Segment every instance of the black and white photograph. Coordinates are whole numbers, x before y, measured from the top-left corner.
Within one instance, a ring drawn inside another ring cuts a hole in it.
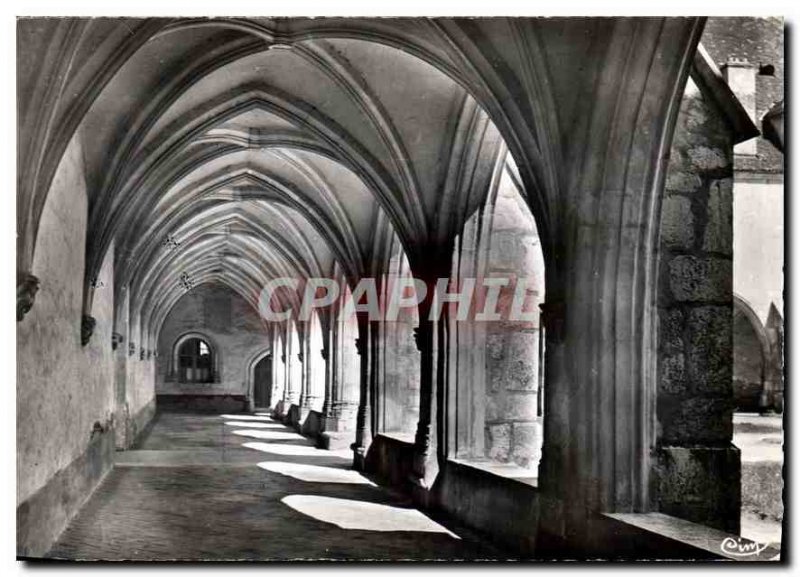
[[[218,2],[203,15],[71,15],[68,3],[46,16],[19,5],[13,19],[16,61],[7,63],[12,127],[7,184],[16,187],[16,226],[8,215],[6,278],[16,260],[16,330],[4,341],[16,373],[16,406],[6,412],[16,431],[9,435],[8,495],[16,484],[15,561],[18,567],[68,568],[93,562],[465,562],[479,564],[658,562],[785,565],[789,558],[787,292],[789,194],[784,178],[785,60],[792,21],[784,15],[435,16],[271,15],[270,3],[252,6],[265,14],[241,16]]]

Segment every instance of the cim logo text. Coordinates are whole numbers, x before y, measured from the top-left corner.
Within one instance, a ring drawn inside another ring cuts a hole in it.
[[[743,542],[740,538],[727,537],[722,542],[720,547],[723,552],[738,557],[746,557],[760,554],[769,546],[766,544],[761,544],[750,541]]]

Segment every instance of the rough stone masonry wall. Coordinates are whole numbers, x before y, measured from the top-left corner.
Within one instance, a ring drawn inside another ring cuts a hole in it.
[[[77,136],[68,147],[53,181],[40,223],[32,272],[41,282],[34,307],[17,326],[17,546],[19,554],[37,556],[43,554],[112,465],[114,442],[113,412],[114,408],[114,376],[111,337],[113,322],[113,245],[106,255],[99,275],[92,314],[96,321],[93,337],[85,347],[81,345],[81,328],[87,212],[87,197],[80,140]]]
[[[659,367],[657,411],[659,449],[656,470],[658,504],[661,512],[738,533],[740,480],[739,451],[731,445],[733,400],[732,377],[732,183],[733,170],[732,135],[714,104],[704,97],[690,79],[683,99],[673,141],[662,209],[660,252],[659,317]]]
[[[229,288],[219,285],[204,284],[186,293],[175,305],[166,318],[159,335],[156,371],[156,393],[174,395],[242,395],[247,394],[248,362],[258,353],[270,347],[270,339],[258,314],[244,299]],[[169,375],[174,345],[178,338],[189,332],[198,332],[208,337],[218,356],[219,382],[211,383],[180,383]]]
[[[487,322],[485,442],[485,455],[491,459],[502,462],[512,462],[523,467],[536,467],[541,455],[542,419],[537,415],[539,322],[533,323],[508,320],[514,286],[501,292],[498,309],[503,312],[503,320]],[[486,269],[486,276],[516,279],[531,276],[538,279],[539,293],[529,298],[524,310],[538,312],[538,304],[543,298],[543,281],[544,267],[534,220],[506,176],[500,184],[493,215],[490,251]]]
[[[383,335],[382,398],[380,421],[384,432],[404,433],[413,434],[416,429],[419,413],[420,358],[413,336],[413,329],[418,323],[408,310],[400,310],[397,322],[382,322]]]

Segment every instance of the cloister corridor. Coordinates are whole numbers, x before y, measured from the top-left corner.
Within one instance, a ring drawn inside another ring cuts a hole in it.
[[[308,440],[265,414],[207,414],[183,412],[159,412],[151,429],[134,450],[117,453],[116,465],[60,538],[46,557],[91,560],[336,560],[418,560],[499,559],[509,557],[451,521],[433,520],[412,506],[409,501],[353,470],[350,450],[329,451],[314,448]]]
[[[152,17],[19,17],[16,27],[16,560],[257,561],[261,560],[784,561],[783,312],[783,19],[741,17]],[[740,243],[741,230],[770,231]]]

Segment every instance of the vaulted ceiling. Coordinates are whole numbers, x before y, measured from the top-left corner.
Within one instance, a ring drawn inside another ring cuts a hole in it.
[[[288,44],[275,38],[282,24],[268,20],[246,21],[98,19],[72,22],[72,30],[57,21],[22,21],[19,32],[28,50],[38,43],[67,47],[72,58],[57,74],[63,74],[62,97],[53,103],[62,107],[73,86],[86,90],[85,81],[97,84],[76,128],[83,148],[89,200],[87,244],[87,278],[95,277],[113,239],[117,293],[129,291],[132,315],[141,317],[141,326],[158,325],[190,283],[217,282],[229,285],[255,305],[263,285],[271,278],[333,275],[335,263],[349,281],[380,272],[386,261],[386,248],[394,239],[410,250],[434,237],[451,235],[485,197],[485,190],[505,151],[501,137],[485,112],[454,79],[410,52],[381,43],[344,37],[299,34]],[[53,122],[67,122],[75,112],[55,110]],[[31,85],[20,83],[21,93],[37,93]],[[86,307],[90,311],[92,296],[89,282]],[[20,119],[26,120],[25,102],[21,102]],[[54,139],[49,150],[58,152],[58,142]],[[73,110],[86,100],[74,100]]]
[[[541,236],[546,259],[562,254],[570,229],[556,239],[560,219],[580,217],[574,208],[584,191],[601,186],[650,188],[651,173],[621,169],[632,144],[612,135],[633,134],[646,140],[638,149],[657,146],[661,130],[636,130],[667,109],[656,96],[647,110],[618,106],[622,98],[633,101],[663,79],[666,92],[681,68],[655,56],[662,46],[683,46],[698,24],[689,21],[586,19],[164,19],[22,19],[18,25],[18,271],[30,271],[42,209],[58,163],[77,134],[83,150],[89,201],[84,308],[91,315],[94,279],[113,240],[115,251],[115,291],[127,291],[132,314],[150,335],[186,288],[186,282],[223,282],[254,303],[268,278],[330,275],[336,266],[348,281],[382,272],[391,246],[402,245],[413,270],[425,266],[436,246],[447,248],[483,200],[510,150]],[[605,165],[590,158],[593,148],[607,149]],[[672,66],[668,73],[638,74],[654,66]]]

